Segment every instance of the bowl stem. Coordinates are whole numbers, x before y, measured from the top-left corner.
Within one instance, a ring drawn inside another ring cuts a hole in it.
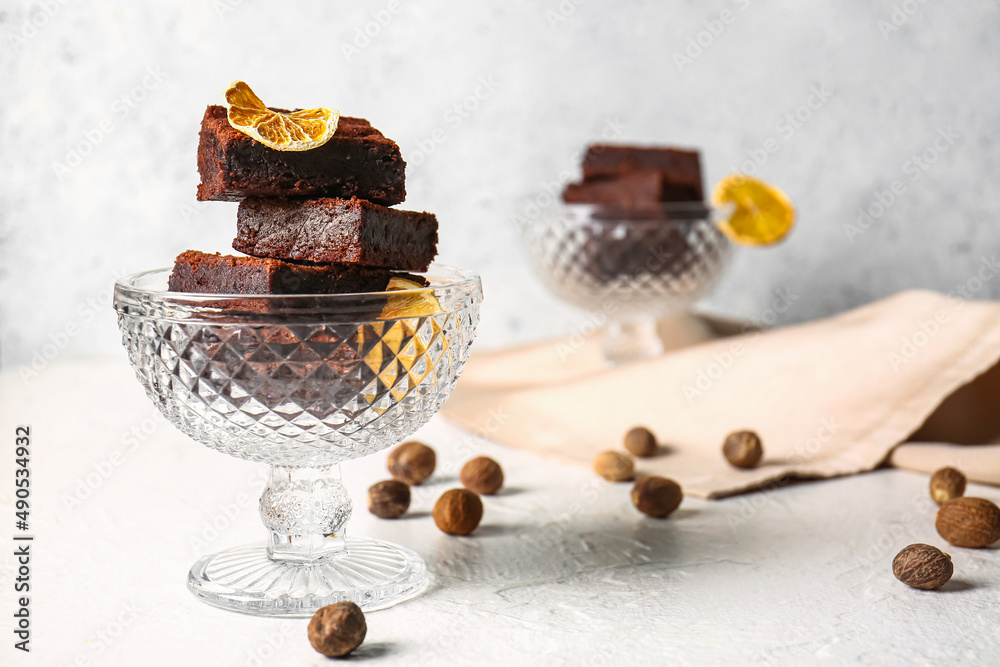
[[[212,605],[246,613],[265,616],[310,617],[320,607],[350,599],[367,611],[388,607],[420,594],[427,586],[426,566],[418,554],[406,548],[376,540],[354,537],[346,538],[344,528],[350,516],[352,504],[341,482],[339,465],[323,470],[272,466],[267,485],[260,500],[260,515],[270,534],[269,542],[242,546],[205,556],[195,563],[188,575],[188,588],[198,597]]]
[[[271,560],[282,561],[309,562],[337,556],[345,551],[345,526],[352,513],[352,502],[342,483],[339,464],[324,470],[308,468],[290,468],[271,465],[268,482],[261,497],[259,506],[261,519],[269,532],[268,553]]]
[[[658,333],[656,320],[651,317],[610,322],[607,328],[602,341],[602,350],[607,361],[614,365],[622,364],[656,357],[662,354],[664,350],[662,341]]]

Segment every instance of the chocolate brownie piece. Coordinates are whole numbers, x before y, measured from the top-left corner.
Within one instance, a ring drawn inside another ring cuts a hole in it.
[[[346,265],[299,264],[264,258],[229,256],[187,250],[177,257],[168,284],[170,291],[216,294],[262,295],[267,294],[331,294],[384,291],[393,272],[383,269]]]
[[[248,196],[273,197],[277,196],[356,197],[387,205],[398,204],[405,199],[405,165],[397,144],[384,136],[364,119],[341,117],[336,131],[325,145],[306,151],[279,151],[267,147],[232,127],[223,106],[209,106],[202,121],[198,154],[198,167],[201,177],[197,195],[198,200],[237,201]]]
[[[646,208],[657,205],[664,201],[664,180],[658,172],[648,171],[638,171],[611,178],[596,178],[590,181],[568,184],[563,192],[563,200],[568,203],[585,203],[606,205],[627,208]]]
[[[600,144],[588,146],[583,162],[584,183],[597,179],[618,177],[624,174],[641,171],[654,171],[660,174],[664,182],[663,201],[699,201],[703,199],[703,193],[699,152],[672,148],[654,148]]]
[[[425,272],[436,254],[438,222],[433,214],[391,209],[359,199],[320,198],[302,200],[247,198],[241,202],[238,211],[238,234],[232,245],[235,250],[254,256],[290,260],[346,263]]]

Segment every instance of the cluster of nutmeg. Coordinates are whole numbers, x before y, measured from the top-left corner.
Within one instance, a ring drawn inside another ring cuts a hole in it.
[[[479,456],[465,463],[461,470],[459,478],[464,488],[451,489],[442,494],[435,503],[432,514],[435,522],[440,530],[449,535],[468,535],[476,529],[483,517],[483,505],[480,495],[493,495],[502,487],[504,480],[503,471],[499,464],[489,457]],[[385,519],[395,519],[400,517],[408,510],[411,500],[410,487],[421,484],[432,475],[436,467],[436,453],[432,448],[418,441],[407,441],[395,448],[388,457],[387,466],[393,479],[381,481],[371,486],[368,491],[367,500],[369,511],[376,516]]]
[[[930,481],[930,496],[940,507],[937,513],[935,525],[939,535],[954,546],[966,548],[980,548],[987,547],[1000,540],[1000,508],[994,503],[983,498],[964,497],[966,478],[962,472],[952,467],[946,467],[935,472]],[[927,590],[938,589],[950,580],[954,573],[954,565],[950,555],[933,546],[925,544],[912,544],[900,551],[893,560],[893,574],[902,582],[912,587]]]
[[[632,456],[615,450],[607,450],[598,454],[593,461],[594,471],[606,480],[614,482],[635,481],[631,494],[632,502],[638,510],[651,517],[664,518],[678,508],[683,498],[682,488],[675,480],[658,476],[641,476],[635,479],[635,464]],[[746,469],[755,467],[763,457],[763,448],[760,437],[752,431],[738,431],[727,436],[722,448],[723,456],[735,467]],[[632,455],[639,458],[654,457],[660,450],[656,437],[648,428],[637,426],[628,431],[624,438],[624,448]]]
[[[497,461],[481,455],[465,463],[460,472],[459,478],[464,488],[449,489],[436,500],[432,515],[438,528],[448,535],[467,535],[473,532],[479,524],[483,515],[482,495],[493,495],[500,490],[504,482],[503,472]],[[437,459],[435,450],[418,440],[403,443],[390,452],[387,462],[387,467],[393,479],[378,482],[369,488],[367,498],[368,510],[378,518],[393,519],[401,517],[408,511],[411,501],[411,486],[418,486],[429,478],[436,468]],[[308,634],[312,646],[319,652],[329,657],[344,657],[361,645],[366,635],[367,627],[364,613],[354,602],[344,601],[318,609],[309,623]]]

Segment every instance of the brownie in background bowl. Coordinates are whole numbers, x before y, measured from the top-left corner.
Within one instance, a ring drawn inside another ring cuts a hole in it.
[[[612,206],[621,209],[652,209],[663,203],[680,202],[699,202],[703,200],[703,194],[700,158],[698,151],[666,147],[645,147],[596,144],[588,147],[583,160],[583,178],[581,182],[568,184],[562,194],[566,203],[587,203]]]

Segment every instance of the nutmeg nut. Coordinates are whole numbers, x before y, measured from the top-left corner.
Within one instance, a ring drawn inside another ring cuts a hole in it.
[[[466,489],[451,489],[443,494],[436,502],[432,512],[433,519],[440,530],[446,534],[460,536],[467,535],[474,531],[481,521],[483,514],[483,505],[479,496],[473,492]]]
[[[342,601],[318,609],[308,624],[308,636],[311,644],[315,650],[329,657],[343,657],[361,645],[366,635],[367,627],[363,611],[352,601]]]
[[[680,506],[683,497],[682,487],[672,479],[656,476],[647,476],[639,479],[635,482],[631,494],[632,502],[640,511],[649,516],[657,518],[665,518]]]
[[[373,485],[368,489],[367,502],[369,511],[377,517],[385,519],[397,519],[407,511],[411,501],[410,487],[406,484],[397,480],[384,480]]]
[[[735,468],[748,469],[756,467],[763,455],[763,447],[759,437],[754,431],[737,431],[727,436],[722,449],[725,457]]]
[[[950,580],[955,570],[950,556],[933,546],[918,543],[907,546],[897,554],[893,561],[893,573],[899,581],[911,587],[926,590],[938,589]]]
[[[488,457],[482,456],[469,460],[460,471],[460,482],[468,489],[480,495],[493,495],[502,487],[504,479],[502,468],[496,461]]]
[[[936,516],[936,528],[941,536],[955,546],[973,548],[987,547],[1000,539],[1000,508],[991,501],[979,498],[961,497],[943,502]]]
[[[648,429],[641,426],[637,426],[628,431],[624,438],[624,448],[636,457],[651,457],[657,452],[657,442],[653,433]]]
[[[929,486],[931,498],[939,505],[949,500],[963,496],[966,488],[966,477],[962,472],[952,467],[946,467],[938,470],[931,477]]]
[[[596,473],[608,481],[616,482],[627,481],[632,479],[634,475],[634,464],[632,458],[619,452],[610,450],[599,453],[593,460],[593,468]]]
[[[428,446],[418,441],[408,441],[397,446],[390,454],[387,461],[388,470],[394,479],[409,485],[418,485],[431,476],[436,466],[436,455],[434,450]]]

